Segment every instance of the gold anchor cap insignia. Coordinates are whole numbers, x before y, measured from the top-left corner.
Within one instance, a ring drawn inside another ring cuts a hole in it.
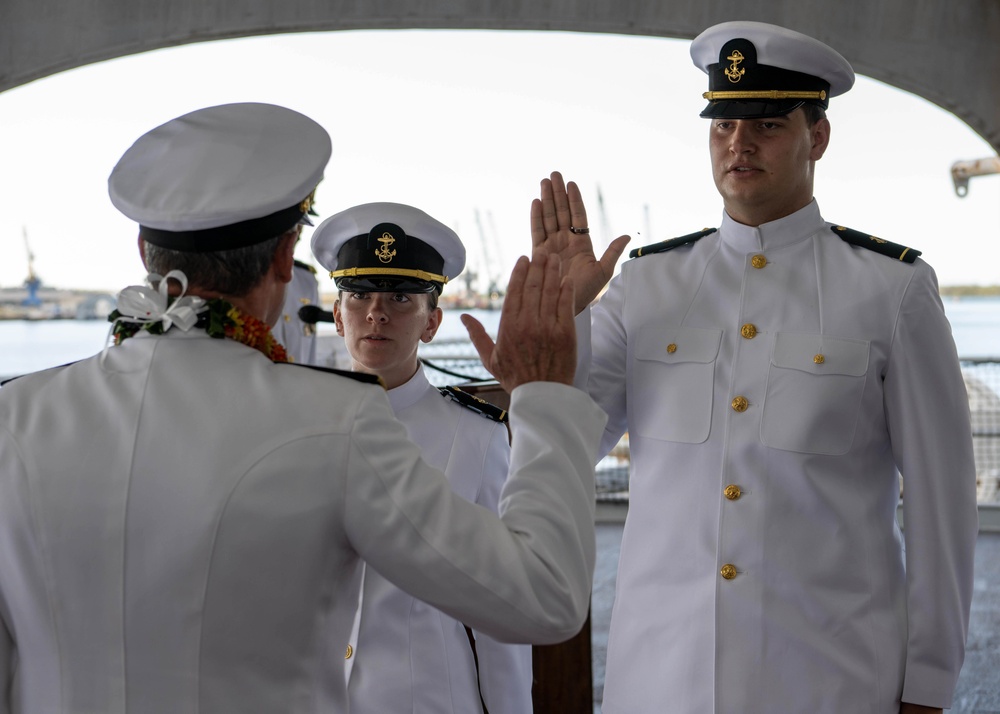
[[[743,53],[738,50],[734,50],[725,58],[732,63],[724,70],[726,76],[731,83],[738,83],[746,72],[746,69],[739,66],[745,59]]]
[[[389,263],[396,255],[396,250],[390,248],[396,240],[389,231],[384,231],[381,237],[377,238],[377,241],[382,244],[381,247],[375,250],[375,254],[382,263]]]

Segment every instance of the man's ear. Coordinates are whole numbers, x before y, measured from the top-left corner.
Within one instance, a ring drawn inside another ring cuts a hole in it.
[[[831,129],[830,123],[828,119],[824,118],[816,122],[817,123],[811,128],[812,140],[812,145],[810,157],[813,162],[821,159],[829,145]]]
[[[275,270],[276,275],[279,280],[284,283],[290,283],[293,275],[294,255],[295,246],[298,239],[298,230],[292,230],[282,235],[273,259],[272,266]]]

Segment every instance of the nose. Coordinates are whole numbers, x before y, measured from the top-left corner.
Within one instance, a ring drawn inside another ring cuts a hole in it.
[[[755,147],[752,136],[750,123],[745,120],[735,120],[734,127],[730,135],[730,151],[735,154],[739,154],[752,152]]]
[[[367,318],[368,321],[372,323],[384,324],[388,322],[388,313],[385,308],[384,298],[382,293],[372,293]]]

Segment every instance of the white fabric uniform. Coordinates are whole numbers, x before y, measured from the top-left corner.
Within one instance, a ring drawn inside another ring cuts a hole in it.
[[[360,615],[356,620],[357,636],[350,642],[353,652],[348,661],[351,714],[411,713],[416,714],[468,714],[482,710],[474,655],[463,624],[400,590],[372,569],[365,568]],[[406,383],[387,392],[391,406],[428,464],[445,472],[454,492],[496,513],[503,484],[506,479],[510,450],[506,425],[482,416],[441,395],[421,369]],[[530,646],[502,644],[475,632],[483,699],[490,714],[528,714],[531,710],[532,663]]]
[[[724,217],[720,231],[684,247],[628,261],[594,310],[589,390],[610,416],[601,451],[606,453],[628,427],[632,463],[629,512],[625,525],[609,639],[603,713],[677,712],[759,714],[779,712],[896,714],[899,700],[948,707],[964,656],[977,525],[974,467],[967,396],[932,269],[920,259],[910,265],[842,241],[832,232],[814,202],[791,216],[753,229]],[[899,491],[897,466],[905,481],[906,553],[895,517]],[[732,501],[724,492],[730,484],[742,493]],[[721,577],[725,565],[735,566],[735,578]],[[746,398],[746,411],[733,409],[737,397]]]
[[[305,305],[320,305],[318,285],[314,269],[305,264],[295,260],[291,283],[287,284],[282,314],[272,332],[275,338],[283,345],[294,362],[300,364],[316,364],[316,325],[304,323],[298,316],[299,309]]]
[[[380,387],[308,368],[272,363],[260,353],[233,341],[173,330],[160,337],[142,333],[99,357],[22,378],[0,388],[0,711],[33,714],[323,713],[345,711],[344,651],[357,601],[361,558],[422,599],[499,638],[553,642],[575,635],[587,614],[594,558],[592,457],[606,418],[582,392],[562,385],[538,383],[514,390],[512,473],[504,489],[504,520],[454,494],[444,476],[423,463]]]

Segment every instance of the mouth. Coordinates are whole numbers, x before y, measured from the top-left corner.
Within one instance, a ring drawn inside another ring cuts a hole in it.
[[[757,168],[752,166],[742,165],[731,166],[728,172],[734,174],[743,175],[760,171],[761,170]]]
[[[369,341],[373,341],[378,342],[383,341],[387,341],[390,339],[378,334],[371,334],[365,336],[362,340]]]

